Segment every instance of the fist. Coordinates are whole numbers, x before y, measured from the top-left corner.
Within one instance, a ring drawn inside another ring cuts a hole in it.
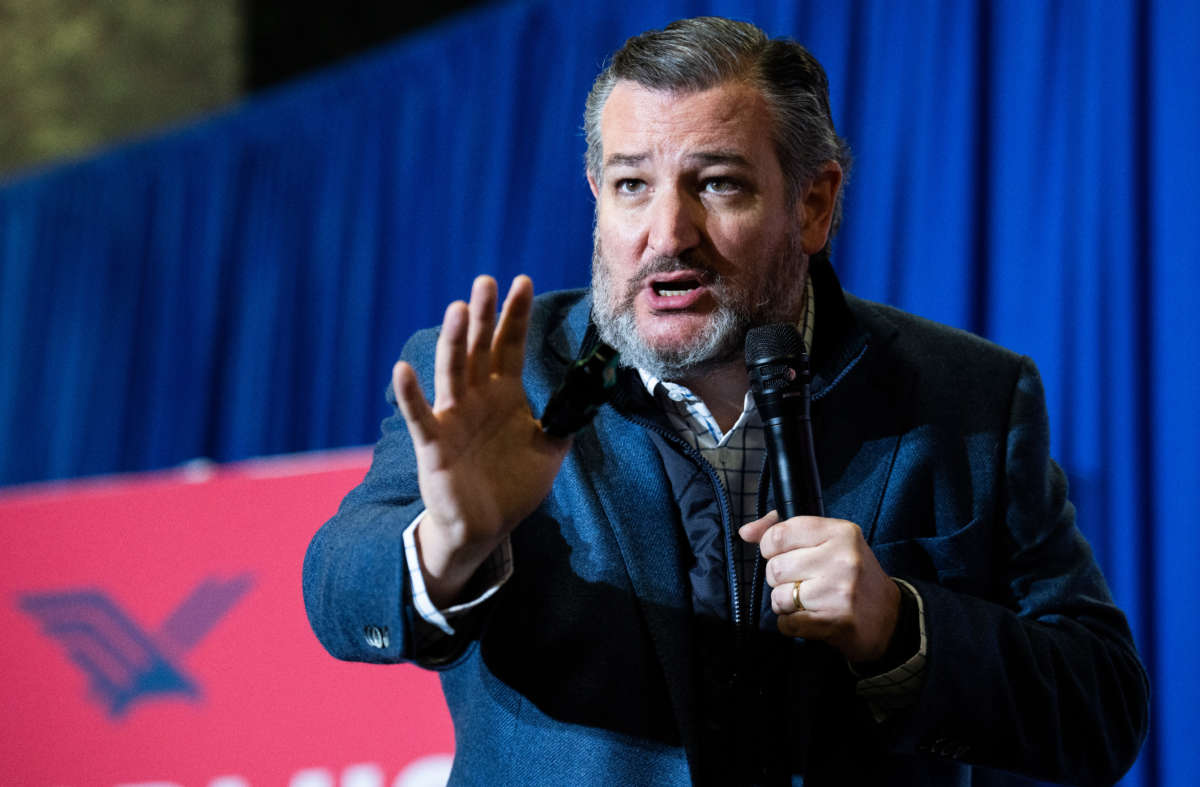
[[[771,605],[778,618],[778,629],[786,635],[827,642],[853,662],[867,662],[882,658],[895,631],[899,615],[900,590],[881,567],[856,524],[845,520],[801,515],[781,522],[774,511],[765,517],[745,525],[738,531],[745,542],[758,543],[766,564],[765,579],[772,589]]]

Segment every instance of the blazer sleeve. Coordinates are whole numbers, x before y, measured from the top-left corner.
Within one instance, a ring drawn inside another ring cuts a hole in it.
[[[1040,378],[1032,362],[1023,358],[1011,400],[998,509],[990,541],[1000,553],[999,584],[1008,598],[988,599],[946,588],[946,583],[913,580],[925,603],[928,640],[927,674],[915,709],[902,726],[903,747],[1047,779],[1083,784],[1112,784],[1133,764],[1147,731],[1149,686],[1124,615],[1115,605],[1090,548],[1077,528],[1064,473],[1048,456],[1048,424]]]
[[[346,496],[334,517],[322,526],[311,541],[303,564],[303,596],[310,625],[322,645],[338,659],[379,663],[415,661],[426,667],[441,668],[453,663],[469,642],[472,629],[469,621],[456,622],[457,636],[449,637],[419,617],[412,605],[402,532],[424,508],[420,495],[413,446],[403,416],[395,409],[382,423],[382,436],[375,448],[371,466],[363,481]],[[406,345],[400,357],[412,363],[429,397],[436,330],[418,332]],[[394,394],[388,385],[388,402],[396,409]]]

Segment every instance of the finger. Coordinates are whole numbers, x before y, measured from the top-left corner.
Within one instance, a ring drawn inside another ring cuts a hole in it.
[[[491,369],[494,373],[511,376],[519,376],[523,367],[526,335],[533,297],[533,285],[528,276],[520,275],[514,279],[502,309],[492,345]]]
[[[770,587],[782,587],[799,580],[808,580],[818,575],[822,568],[822,562],[828,562],[830,555],[829,550],[822,546],[795,549],[773,556],[767,560],[763,576]]]
[[[773,590],[770,597],[772,611],[779,615],[805,611],[806,607],[803,598],[803,594],[805,582],[801,580],[795,580]]]
[[[435,371],[435,409],[440,410],[450,407],[464,394],[466,386],[465,371],[466,364],[467,306],[461,301],[456,301],[447,306],[436,348]]]
[[[437,421],[420,387],[415,371],[408,363],[401,361],[395,364],[393,371],[393,387],[399,408],[408,426],[415,443],[428,443],[436,438]]]
[[[779,517],[777,511],[771,511],[766,516],[743,525],[738,532],[742,540],[748,543],[760,543],[762,537],[768,528],[778,523]]]
[[[821,604],[820,592],[816,585],[815,580],[805,579],[789,580],[774,587],[769,596],[772,610],[776,615],[792,614],[798,611],[807,611],[811,612],[825,608]],[[796,582],[800,582],[797,590]],[[796,601],[800,602],[798,607]]]
[[[768,559],[794,549],[817,546],[828,540],[835,523],[842,521],[812,516],[798,516],[778,523],[766,529],[759,541],[760,550],[763,556]]]
[[[777,616],[777,629],[786,636],[797,637],[820,641],[827,641],[837,633],[837,622],[807,610]]]
[[[474,280],[469,307],[469,321],[467,337],[467,376],[468,384],[479,384],[487,379],[490,369],[490,350],[496,319],[497,285],[491,276],[479,276]]]

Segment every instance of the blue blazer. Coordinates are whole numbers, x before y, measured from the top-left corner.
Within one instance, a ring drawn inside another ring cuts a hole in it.
[[[1063,473],[1048,455],[1048,428],[1040,381],[1032,362],[969,334],[843,294],[827,263],[813,271],[816,300],[813,419],[827,515],[857,522],[886,572],[914,584],[924,601],[928,656],[925,680],[912,706],[877,723],[854,693],[854,677],[831,649],[772,633],[769,609],[763,610],[757,697],[713,720],[706,664],[722,625],[697,614],[688,573],[695,560],[681,527],[691,505],[682,508],[678,464],[637,414],[637,395],[624,396],[578,435],[546,501],[512,536],[515,572],[496,596],[458,626],[456,637],[420,645],[403,558],[401,531],[422,510],[410,438],[398,412],[385,421],[369,474],[314,537],[304,563],[304,597],[311,625],[323,645],[337,658],[371,662],[413,661],[439,671],[457,735],[452,784],[668,784],[777,781],[781,772],[807,784],[969,784],[974,765],[1085,785],[1112,783],[1132,764],[1147,730],[1148,684],[1124,619],[1075,523]],[[583,290],[542,295],[535,301],[524,379],[532,410],[538,414],[580,347],[589,323],[590,300]],[[430,396],[436,332],[415,334],[404,350]],[[737,745],[714,746],[711,731],[715,723],[740,732]],[[773,758],[773,771],[755,770],[760,758]]]

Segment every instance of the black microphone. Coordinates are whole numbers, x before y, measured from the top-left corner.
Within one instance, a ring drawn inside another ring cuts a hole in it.
[[[824,515],[819,475],[815,457],[810,414],[810,374],[808,358],[796,327],[788,322],[754,327],[746,335],[745,355],[751,390],[764,427],[776,509],[783,520],[799,515]]]
[[[540,420],[543,431],[556,437],[565,437],[583,428],[592,420],[601,406],[609,400],[615,391],[619,353],[606,343],[596,341],[595,345],[584,349],[580,357],[568,369],[563,381],[551,396]]]

